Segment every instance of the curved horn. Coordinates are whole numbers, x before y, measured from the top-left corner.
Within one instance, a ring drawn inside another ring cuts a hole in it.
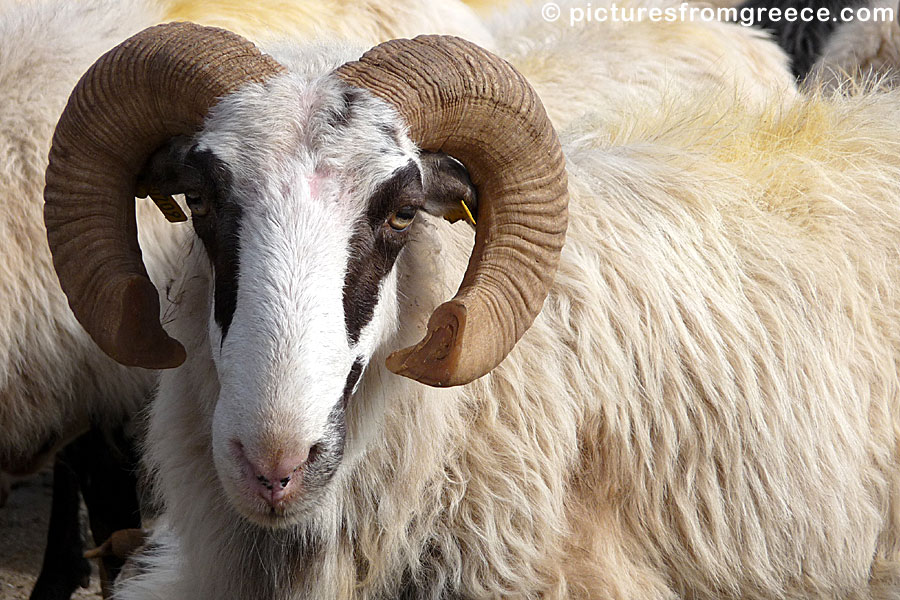
[[[438,307],[430,317],[425,337],[415,346],[393,353],[386,362],[391,371],[433,386],[463,385],[489,372],[504,359],[540,312],[556,271],[566,232],[568,195],[564,157],[555,132],[537,96],[525,79],[509,63],[462,39],[446,36],[421,36],[411,40],[395,40],[376,46],[358,61],[343,65],[336,73],[349,84],[365,89],[395,106],[408,123],[412,140],[425,150],[448,153],[464,163],[480,195],[475,245],[464,279],[454,298]]]
[[[174,135],[191,135],[199,130],[208,111],[220,98],[249,82],[261,82],[284,70],[273,58],[264,55],[250,42],[228,31],[186,23],[171,23],[152,27],[133,36],[98,59],[77,84],[60,119],[53,138],[46,178],[44,215],[55,268],[75,316],[102,349],[121,364],[151,368],[176,367],[186,359],[183,345],[168,336],[160,324],[158,293],[148,277],[138,244],[134,203],[136,175],[154,150]]]

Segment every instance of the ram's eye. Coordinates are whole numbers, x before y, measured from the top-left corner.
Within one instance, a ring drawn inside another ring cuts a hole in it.
[[[388,220],[390,227],[396,231],[404,231],[411,225],[417,213],[417,208],[410,206],[406,206],[401,208],[391,215]]]
[[[192,195],[185,193],[185,199],[186,203],[190,210],[193,216],[204,216],[208,214],[210,209],[209,202],[199,195]]]

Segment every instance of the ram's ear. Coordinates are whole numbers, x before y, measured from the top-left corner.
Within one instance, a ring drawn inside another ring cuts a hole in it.
[[[142,168],[137,178],[135,196],[140,197],[149,196],[157,205],[169,221],[176,222],[185,221],[187,217],[172,197],[178,194],[184,194],[193,214],[206,214],[215,193],[215,187],[208,172],[208,167],[194,149],[196,144],[193,138],[184,136],[177,136],[170,139],[153,153]]]
[[[152,192],[169,195],[184,193],[188,190],[198,189],[201,183],[200,175],[187,164],[187,156],[194,144],[193,139],[185,136],[177,136],[170,139],[151,155],[138,175],[136,189],[138,197],[143,197]]]
[[[425,209],[428,213],[442,217],[451,222],[464,220],[474,227],[477,217],[477,193],[463,164],[447,154],[426,152],[420,156],[423,173],[423,183],[425,198]]]

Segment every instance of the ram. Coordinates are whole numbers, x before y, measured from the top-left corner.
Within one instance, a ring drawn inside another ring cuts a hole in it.
[[[261,39],[276,35],[306,38],[338,28],[343,35],[369,43],[421,32],[463,32],[490,46],[490,36],[472,12],[459,2],[430,3],[416,0],[393,3],[389,18],[383,18],[384,3],[372,1],[355,4],[355,10],[338,9],[337,3],[278,2],[244,3],[223,1],[195,6],[174,2],[92,0],[77,2],[43,1],[1,3],[0,8],[0,195],[4,209],[0,221],[0,394],[0,472],[32,473],[63,447],[93,426],[94,430],[61,455],[55,465],[54,509],[44,566],[33,598],[67,597],[90,573],[81,557],[80,533],[77,515],[79,489],[84,482],[96,541],[101,542],[115,529],[140,526],[131,457],[101,447],[120,435],[155,386],[156,374],[148,370],[123,367],[101,353],[72,315],[54,273],[42,218],[44,176],[53,128],[71,90],[84,70],[103,52],[145,27],[185,15],[209,24],[223,22]],[[170,226],[148,200],[138,205],[141,241],[155,250],[145,255],[150,272],[163,295],[180,250],[186,242],[182,233]],[[1,494],[5,500],[6,479],[0,474]]]
[[[619,106],[573,122],[561,146],[533,90],[508,64],[460,39],[436,37],[384,43],[363,56],[342,47],[283,47],[267,55],[229,33],[182,24],[147,29],[94,64],[75,90],[56,130],[47,175],[45,219],[56,268],[77,317],[103,349],[121,363],[164,369],[152,411],[147,455],[166,514],[137,565],[144,572],[120,585],[119,598],[652,598],[885,598],[897,590],[898,407],[900,175],[897,94],[771,102],[768,112],[738,104],[730,90],[713,83],[703,102],[640,100],[623,93]],[[172,288],[166,330],[131,227],[135,188],[160,194],[186,193],[194,236]],[[477,228],[441,222],[463,216],[465,201]]]
[[[40,2],[16,4],[3,14],[3,44],[0,57],[4,112],[0,141],[2,177],[0,192],[5,202],[2,237],[6,242],[1,268],[0,339],[0,420],[5,424],[0,452],[0,465],[14,471],[28,471],[38,457],[55,448],[74,431],[86,429],[90,414],[109,415],[115,420],[134,409],[138,400],[122,403],[122,396],[139,397],[149,388],[152,374],[122,368],[99,353],[71,315],[55,280],[40,218],[43,175],[53,127],[69,93],[82,72],[105,50],[143,27],[183,14],[188,8],[176,4],[163,12],[153,3],[133,1],[126,3],[94,0],[82,3]],[[395,7],[400,16],[410,14],[409,22],[400,21],[397,14],[389,23],[376,24],[372,20],[379,3],[358,6],[355,22],[348,11],[340,12],[342,30],[346,35],[372,43],[421,31],[455,32],[465,29],[484,44],[490,43],[490,35],[460,3],[443,3],[443,9],[422,7],[419,15],[414,1]],[[265,33],[305,37],[324,30],[329,13],[308,10],[305,3],[290,13],[287,2],[245,8],[245,29],[264,37]],[[193,8],[190,16],[203,23],[236,22],[239,3],[221,2],[221,6]],[[146,229],[167,239],[174,235],[156,210],[142,210],[148,203],[141,203],[141,221],[148,221]],[[178,242],[154,240],[154,260],[169,265]],[[450,20],[454,6],[458,14],[455,20]],[[294,19],[278,22],[277,15]]]

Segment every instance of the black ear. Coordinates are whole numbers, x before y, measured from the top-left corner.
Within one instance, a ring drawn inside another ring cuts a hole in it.
[[[150,196],[170,221],[184,221],[185,217],[171,196],[183,193],[193,216],[204,216],[210,211],[217,194],[228,187],[227,171],[210,151],[197,151],[193,138],[178,136],[169,140],[152,154],[137,177],[136,186],[136,196],[141,197]]]
[[[137,178],[137,195],[141,197],[146,196],[152,192],[167,195],[180,194],[188,192],[199,192],[202,185],[202,178],[193,165],[189,165],[187,157],[194,145],[193,139],[183,136],[173,137],[154,152],[147,161]]]
[[[451,222],[463,219],[473,225],[477,217],[477,192],[463,164],[447,154],[426,152],[421,154],[421,159],[426,212],[442,217]]]

